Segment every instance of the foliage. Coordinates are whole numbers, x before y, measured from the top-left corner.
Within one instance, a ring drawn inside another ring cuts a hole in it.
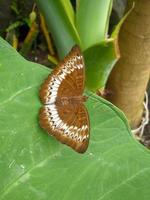
[[[85,93],[90,97],[86,105],[89,111],[91,126],[91,135],[89,147],[85,154],[78,154],[68,147],[61,144],[53,138],[49,136],[39,127],[38,118],[38,113],[41,106],[38,96],[39,88],[44,78],[49,74],[49,70],[41,65],[30,62],[21,57],[17,52],[4,41],[0,39],[0,110],[0,139],[1,143],[0,148],[0,170],[1,168],[0,178],[1,182],[0,187],[0,200],[38,199],[50,200],[69,199],[87,199],[98,200],[96,199],[106,200],[110,199],[115,200],[125,200],[138,199],[148,200],[150,195],[149,185],[150,179],[145,180],[149,176],[150,170],[150,163],[149,152],[132,138],[126,121],[122,113],[110,103],[89,92]]]
[[[109,17],[111,12],[112,4],[112,0],[100,1],[95,0],[91,1],[86,0],[78,1],[75,13],[69,0],[65,1],[58,1],[46,0],[44,1],[40,0],[36,0],[36,2],[45,17],[47,24],[52,35],[59,54],[61,58],[66,54],[67,54],[73,45],[78,44],[80,45],[85,55],[86,71],[86,75],[87,79],[86,84],[87,88],[93,91],[95,91],[100,88],[104,87],[109,74],[117,58],[116,57],[113,45],[110,45],[107,35],[109,22]],[[95,57],[100,57],[103,59],[99,59],[94,62],[94,66],[91,62],[91,55],[89,54],[91,47],[93,52],[95,55]],[[103,55],[104,43],[106,48],[108,47],[108,51],[106,51]],[[91,72],[91,68],[95,73],[88,73]],[[98,46],[99,51],[96,50]],[[107,58],[109,57],[109,63]],[[61,29],[61,34],[59,33]]]
[[[39,109],[42,106],[38,97],[40,85],[50,72],[47,67],[27,61],[2,39],[0,38],[0,125],[0,139],[1,143],[0,148],[0,178],[1,182],[0,187],[0,200],[22,200],[36,199],[51,200],[70,199],[74,200],[78,199],[107,200],[130,200],[134,199],[139,200],[149,200],[150,192],[149,188],[150,182],[149,176],[150,174],[150,160],[148,150],[138,143],[132,138],[128,124],[122,112],[110,103],[87,90],[85,95],[89,96],[86,104],[90,117],[90,126],[91,126],[89,147],[86,153],[81,155],[75,152],[67,146],[63,145],[45,133],[39,126],[38,117]],[[75,13],[69,0],[63,1],[41,0],[36,1],[44,14],[56,44],[60,57],[63,57],[75,43],[80,44],[83,50],[86,65],[87,87],[94,91],[98,88],[104,86],[111,69],[116,60],[113,41],[106,38],[111,7],[111,1],[99,1],[94,0],[88,4],[86,0],[78,1],[77,12]],[[88,36],[88,21],[90,29]],[[96,21],[93,19],[99,14]],[[101,22],[99,27],[97,22]]]

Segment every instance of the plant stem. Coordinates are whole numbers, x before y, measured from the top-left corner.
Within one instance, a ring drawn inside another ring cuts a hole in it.
[[[36,22],[33,22],[29,31],[25,39],[22,47],[20,51],[20,54],[24,56],[26,56],[30,49],[32,45],[35,40],[38,33],[38,24],[37,26]]]
[[[127,18],[123,24],[120,31],[118,40],[120,51],[121,57],[113,69],[106,86],[107,90],[110,91],[107,95],[106,98],[122,110],[128,118],[131,128],[136,128],[140,124],[143,112],[143,106],[144,94],[149,80],[150,74],[150,0],[135,0],[135,6],[133,10]]]
[[[40,14],[41,28],[45,37],[48,47],[49,53],[52,55],[56,54],[55,53],[53,48],[51,39],[49,35],[49,34],[45,21],[44,16],[43,18],[42,14]]]

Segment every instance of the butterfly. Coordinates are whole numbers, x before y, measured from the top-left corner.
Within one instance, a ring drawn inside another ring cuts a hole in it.
[[[54,136],[57,140],[69,146],[77,152],[80,153],[84,153],[88,147],[89,141],[89,132],[90,128],[88,111],[83,103],[86,101],[87,97],[82,95],[84,91],[85,77],[84,60],[80,48],[76,44],[71,50],[68,54],[58,65],[53,71],[47,78],[41,86],[40,93],[40,97],[41,101],[44,105],[40,110],[39,118],[40,126],[47,131],[50,135]]]

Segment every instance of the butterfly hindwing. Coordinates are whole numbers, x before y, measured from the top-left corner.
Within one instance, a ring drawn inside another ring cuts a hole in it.
[[[62,143],[66,144],[71,147],[78,152],[81,153],[85,152],[88,146],[89,140],[89,123],[88,114],[86,109],[84,105],[77,106],[75,107],[70,105],[66,105],[63,109],[59,106],[56,110],[54,106],[47,106],[41,109],[40,116],[40,121],[41,127],[45,129],[49,134],[51,134],[57,138]]]

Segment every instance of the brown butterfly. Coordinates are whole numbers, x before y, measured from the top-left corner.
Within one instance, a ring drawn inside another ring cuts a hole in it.
[[[42,85],[40,92],[40,96],[41,100],[44,105],[40,111],[40,124],[42,128],[46,130],[49,134],[53,136],[62,143],[63,143],[69,146],[79,153],[84,153],[88,147],[89,141],[89,118],[88,113],[83,103],[88,98],[82,95],[84,90],[85,74],[84,63],[80,48],[78,46],[74,46],[69,53],[58,65],[48,77]]]

